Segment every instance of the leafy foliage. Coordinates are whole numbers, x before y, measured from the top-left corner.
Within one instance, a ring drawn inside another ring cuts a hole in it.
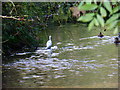
[[[102,30],[103,29],[110,30],[114,30],[114,33],[118,33],[118,31],[117,27],[120,22],[120,20],[118,20],[119,18],[120,12],[119,14],[120,9],[119,6],[119,2],[108,2],[110,1],[106,2],[101,2],[103,1],[99,2],[95,1],[97,0],[93,0],[93,3],[92,0],[88,3],[86,0],[83,0],[78,6],[79,10],[83,10],[87,12],[86,15],[83,16],[80,16],[78,19],[78,21],[87,22],[89,22],[88,29],[89,30],[90,30],[95,26],[100,26]],[[91,17],[90,15],[88,16],[87,14],[90,13],[91,11],[93,14]]]
[[[104,29],[110,30],[114,29],[114,33],[118,32],[118,30],[117,26],[120,22],[118,19],[119,19],[119,3],[115,2],[114,3],[110,2],[106,3],[102,2],[97,2],[97,0],[87,0],[83,0],[80,2],[11,2],[2,2],[2,17],[2,27],[3,31],[2,32],[3,38],[2,36],[3,50],[3,54],[11,54],[12,51],[20,50],[20,51],[24,48],[29,47],[30,49],[37,46],[42,44],[42,40],[40,37],[40,33],[48,27],[49,25],[54,24],[60,25],[68,22],[72,22],[78,18],[77,22],[78,21],[80,21],[89,23],[88,28],[90,31],[95,26],[101,26],[103,30]],[[71,13],[72,11],[72,15]],[[74,17],[75,15],[75,19]]]
[[[94,13],[87,13],[86,15],[82,16],[77,20],[79,21],[88,22],[92,20],[94,15]]]
[[[32,48],[37,47],[37,46],[42,44],[42,40],[40,37],[40,35],[41,31],[45,30],[52,22],[54,24],[58,23],[59,25],[70,20],[72,20],[71,15],[71,13],[69,9],[72,4],[73,4],[72,2],[68,3],[60,2],[14,2],[10,1],[12,2],[3,2],[2,5],[2,24],[3,30],[2,34],[3,36],[2,40],[3,46],[3,54],[10,54],[14,51],[20,50],[18,51],[20,51],[26,47],[31,49]]]
[[[98,6],[95,4],[83,4],[85,5],[80,6],[82,5],[78,6],[78,8],[81,10],[95,10]]]

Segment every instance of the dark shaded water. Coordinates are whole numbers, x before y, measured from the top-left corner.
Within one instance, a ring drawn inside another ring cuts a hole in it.
[[[17,53],[16,53],[15,57],[14,55],[12,56],[13,62],[10,62],[6,64],[3,64],[3,87],[38,87],[66,87],[89,88],[117,88],[118,86],[118,47],[115,46],[113,42],[114,42],[114,37],[116,36],[113,36],[112,31],[108,31],[104,32],[105,37],[101,39],[97,37],[97,34],[101,31],[97,30],[94,30],[89,32],[87,31],[87,27],[85,25],[77,24],[69,24],[61,26],[57,27],[57,26],[49,28],[49,30],[43,31],[40,36],[41,37],[44,43],[44,46],[48,38],[48,35],[51,35],[53,43],[52,50],[45,50],[45,47],[39,47],[35,52],[31,52]],[[25,55],[30,54],[29,57]]]

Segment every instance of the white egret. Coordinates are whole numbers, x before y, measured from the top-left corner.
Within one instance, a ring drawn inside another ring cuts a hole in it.
[[[49,36],[49,39],[46,44],[46,49],[51,49],[52,43],[51,36]]]

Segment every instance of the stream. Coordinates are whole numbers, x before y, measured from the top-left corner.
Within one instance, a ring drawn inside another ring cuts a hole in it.
[[[13,54],[10,59],[9,62],[3,63],[3,74],[2,78],[3,88],[19,87],[20,88],[31,88],[29,87],[36,88],[88,88],[117,88],[118,86],[118,48],[119,47],[114,44],[114,38],[118,35],[113,35],[112,31],[101,32],[105,35],[102,39],[97,36],[99,34],[100,30],[95,29],[91,31],[87,31],[87,26],[83,24],[64,24],[66,25],[52,27],[52,26],[48,29],[40,33],[40,38],[42,39],[44,46],[42,47],[38,47],[36,51],[34,52],[21,52]],[[49,34],[50,36],[51,34],[53,43],[51,51],[50,49],[46,50],[45,47]]]

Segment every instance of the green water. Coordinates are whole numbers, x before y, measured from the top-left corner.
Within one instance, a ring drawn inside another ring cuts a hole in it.
[[[48,87],[77,88],[117,88],[118,86],[118,47],[114,45],[113,40],[114,36],[112,32],[113,31],[107,31],[102,33],[106,36],[105,37],[101,39],[97,37],[97,36],[100,31],[96,29],[91,31],[88,31],[86,25],[78,24],[66,24],[66,25],[50,27],[49,29],[42,32],[39,37],[40,37],[43,42],[44,47],[40,47],[39,46],[38,51],[26,53],[16,53],[18,54],[12,56],[13,61],[6,64],[3,64],[3,87],[19,87],[23,88],[25,87],[30,88],[28,87],[41,88]],[[47,52],[44,48],[49,35],[53,36],[52,37],[53,46],[51,47],[57,46],[57,49],[53,48],[52,50],[52,54],[50,56],[44,53],[49,52],[49,49]],[[26,55],[29,54],[31,55]]]

